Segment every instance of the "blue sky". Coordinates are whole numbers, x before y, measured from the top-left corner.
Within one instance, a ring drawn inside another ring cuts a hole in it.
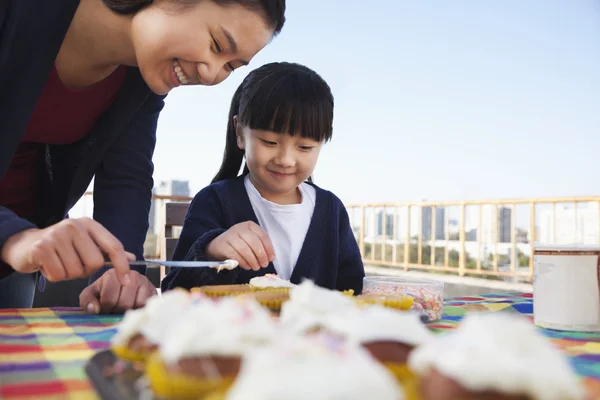
[[[224,146],[226,121],[231,95],[248,72],[269,61],[290,61],[302,63],[317,71],[331,86],[335,97],[334,136],[322,151],[315,175],[316,183],[336,193],[345,203],[362,202],[475,199],[544,196],[600,195],[600,0],[459,0],[447,1],[393,0],[373,2],[350,0],[288,0],[287,22],[282,33],[247,66],[216,87],[180,87],[170,93],[159,122],[157,149],[155,153],[156,179],[189,179],[194,193],[208,183],[219,167]]]

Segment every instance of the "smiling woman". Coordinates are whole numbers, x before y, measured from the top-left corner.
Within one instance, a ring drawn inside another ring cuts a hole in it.
[[[0,294],[0,307],[28,307],[32,305],[36,276],[40,275],[37,305],[79,305],[93,312],[121,311],[139,306],[156,291],[142,270],[130,270],[128,260],[142,258],[152,191],[153,155],[158,117],[164,105],[164,98],[172,89],[182,85],[216,85],[228,77],[232,71],[245,65],[281,31],[285,21],[285,0],[66,0],[36,3],[17,0],[0,1],[0,75],[12,78],[0,80],[0,119],[4,122],[0,137]],[[68,212],[88,188],[92,177],[94,181],[94,219],[66,219]],[[107,257],[115,268],[107,271],[103,267]],[[87,286],[89,275],[93,283],[79,295],[81,288]],[[11,279],[1,279],[11,273]]]

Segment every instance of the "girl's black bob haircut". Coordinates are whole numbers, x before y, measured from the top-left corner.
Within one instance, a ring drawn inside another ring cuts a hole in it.
[[[238,148],[234,119],[237,115],[238,124],[242,127],[269,131],[312,139],[319,142],[328,142],[332,137],[334,100],[329,86],[316,72],[300,64],[284,62],[277,62],[264,65],[250,73],[239,86],[234,95],[231,104],[227,129],[226,145],[222,165],[213,182],[237,177],[243,160],[244,152]]]

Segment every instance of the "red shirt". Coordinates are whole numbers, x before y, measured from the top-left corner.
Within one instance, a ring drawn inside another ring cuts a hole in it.
[[[125,78],[126,67],[120,67],[103,81],[84,89],[71,89],[65,86],[60,79],[54,67],[36,104],[21,142],[4,177],[0,179],[0,205],[8,208],[22,218],[31,218],[34,210],[37,181],[36,172],[39,152],[45,143],[57,145],[74,143],[86,137],[90,132],[98,119],[113,102]]]

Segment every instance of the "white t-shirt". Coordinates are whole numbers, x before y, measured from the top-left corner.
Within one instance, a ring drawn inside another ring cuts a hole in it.
[[[278,275],[283,279],[289,280],[293,271],[304,242],[314,211],[316,196],[316,188],[306,183],[302,183],[299,188],[302,197],[301,204],[281,205],[268,201],[262,197],[247,175],[244,182],[252,207],[260,225],[268,235],[273,245],[275,253],[274,267]]]

